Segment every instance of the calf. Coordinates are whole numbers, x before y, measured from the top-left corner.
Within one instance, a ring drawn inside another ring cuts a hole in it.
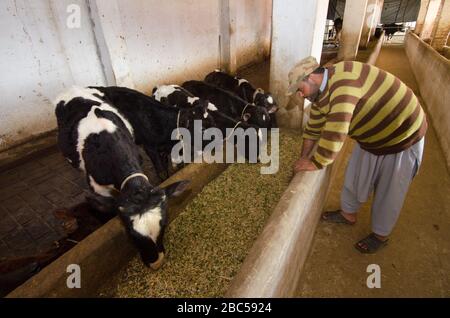
[[[275,101],[270,93],[265,93],[263,89],[259,88],[255,88],[245,79],[233,76],[219,70],[215,70],[207,75],[204,80],[207,83],[214,85],[223,89],[234,93],[243,99],[248,102],[253,103],[257,106],[265,107],[268,110],[269,114],[275,113],[278,108]]]
[[[135,132],[123,113],[108,103],[98,97],[98,91],[93,89],[79,88],[73,88],[57,98],[55,111],[58,128],[58,145],[63,154],[73,167],[84,171],[92,194],[87,201],[102,211],[114,211],[118,213],[128,232],[139,251],[142,261],[153,269],[157,269],[161,266],[164,256],[163,235],[167,222],[167,201],[169,197],[178,195],[187,188],[188,181],[183,181],[174,183],[165,188],[156,188],[151,185],[142,170],[138,150],[133,139]]]
[[[196,97],[188,91],[179,85],[172,84],[170,85],[162,85],[154,87],[152,91],[152,97],[158,101],[166,105],[170,106],[174,106],[182,108],[191,108],[204,103],[203,99]],[[217,108],[212,104],[208,102],[208,110],[213,111],[217,111]]]
[[[206,99],[215,105],[219,112],[231,117],[236,120],[241,120],[260,127],[270,127],[271,123],[270,115],[266,108],[255,105],[246,101],[230,92],[213,85],[200,81],[187,81],[181,86],[194,95],[201,98]]]
[[[391,40],[393,36],[396,32],[404,32],[405,30],[402,24],[391,23],[389,24],[384,24],[382,27],[385,32],[385,36],[386,36],[388,40]]]
[[[168,158],[172,148],[178,141],[171,139],[172,132],[176,129],[183,127],[189,129],[193,134],[194,124],[194,120],[202,120],[202,127],[207,128],[215,126],[214,120],[208,109],[208,101],[203,101],[190,108],[170,108],[151,97],[132,89],[121,87],[90,87],[97,90],[97,94],[101,100],[109,101],[116,108],[129,120],[130,125],[134,130],[136,143],[143,146],[145,151],[152,161],[156,171],[162,180],[168,177]]]
[[[343,19],[339,17],[333,20],[333,26],[335,33],[334,40],[334,44],[336,47],[338,46],[340,42],[341,34],[343,23]]]

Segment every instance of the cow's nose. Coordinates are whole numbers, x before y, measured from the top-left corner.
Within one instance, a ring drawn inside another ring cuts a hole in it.
[[[153,270],[158,270],[161,266],[163,263],[164,256],[165,256],[163,252],[160,252],[158,255],[158,259],[154,262],[149,265]]]

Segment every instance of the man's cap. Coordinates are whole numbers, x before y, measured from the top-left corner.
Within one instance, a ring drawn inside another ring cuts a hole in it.
[[[294,66],[291,70],[288,75],[289,81],[289,85],[288,90],[286,95],[291,95],[297,91],[300,82],[307,76],[320,66],[315,57],[310,56],[303,59]]]

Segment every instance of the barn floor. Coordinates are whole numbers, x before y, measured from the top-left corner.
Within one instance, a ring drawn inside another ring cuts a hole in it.
[[[450,297],[450,202],[450,178],[446,168],[443,154],[436,138],[436,134],[429,120],[430,125],[426,137],[423,163],[410,189],[399,220],[391,236],[388,246],[373,255],[362,255],[352,246],[355,242],[364,237],[370,232],[370,202],[364,205],[358,215],[358,224],[352,227],[321,222],[317,228],[313,245],[302,274],[296,296],[301,297]],[[419,97],[419,92],[402,45],[383,46],[376,65],[394,74],[404,81]],[[339,198],[345,170],[343,166],[334,181],[325,210],[339,209]],[[381,289],[369,289],[366,285],[366,280],[371,273],[366,272],[368,264],[378,264],[381,270]],[[347,160],[351,153],[346,153]]]
[[[107,218],[97,215],[83,204],[88,187],[83,174],[71,167],[55,146],[48,150],[26,159],[24,163],[18,163],[12,168],[0,172],[0,298],[58,256],[75,245],[79,241],[106,222]],[[158,184],[149,159],[144,160],[144,170],[153,182]]]

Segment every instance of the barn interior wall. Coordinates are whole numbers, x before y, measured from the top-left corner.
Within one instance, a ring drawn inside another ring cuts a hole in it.
[[[450,172],[450,124],[450,114],[448,111],[448,102],[450,99],[450,61],[435,51],[432,47],[421,40],[413,33],[408,33],[405,40],[405,49],[417,82],[419,86],[420,94],[426,102],[429,116],[428,120],[432,122],[445,156],[447,167]]]
[[[0,68],[2,75],[0,90],[4,98],[0,112],[0,152],[56,128],[53,100],[59,92],[72,85],[124,85],[132,82],[136,89],[149,93],[154,85],[164,83],[179,83],[188,79],[201,79],[210,71],[220,66],[220,11],[219,0],[158,1],[154,0],[43,0],[39,1],[5,0],[0,3],[0,33],[2,38]],[[233,48],[238,68],[267,58],[270,53],[272,0],[246,0],[234,2],[236,13],[236,28],[232,35],[236,44]],[[94,25],[98,29],[106,26],[105,39],[99,39],[99,33],[94,31]],[[124,69],[130,81],[124,81],[117,77]],[[78,10],[80,25],[74,27],[74,22]],[[100,8],[100,16],[95,13],[93,6]],[[103,51],[107,51],[108,62]]]
[[[99,58],[96,51],[96,47],[90,19],[81,19],[79,28],[67,28],[63,17],[67,16],[66,9],[68,5],[77,1],[36,1],[6,0],[0,2],[0,36],[2,40],[0,47],[0,71],[2,75],[0,81],[0,92],[2,96],[2,101],[0,109],[0,150],[4,150],[15,144],[34,136],[50,131],[56,127],[56,122],[54,114],[54,107],[51,102],[57,92],[76,83],[80,85],[104,85],[104,78]],[[88,7],[84,1],[78,1],[81,17],[88,16]]]
[[[429,4],[428,5],[427,11],[421,33],[420,34],[420,38],[425,39],[430,39],[432,35],[433,30],[435,23],[436,18],[438,14],[441,3],[442,0],[430,0]]]

